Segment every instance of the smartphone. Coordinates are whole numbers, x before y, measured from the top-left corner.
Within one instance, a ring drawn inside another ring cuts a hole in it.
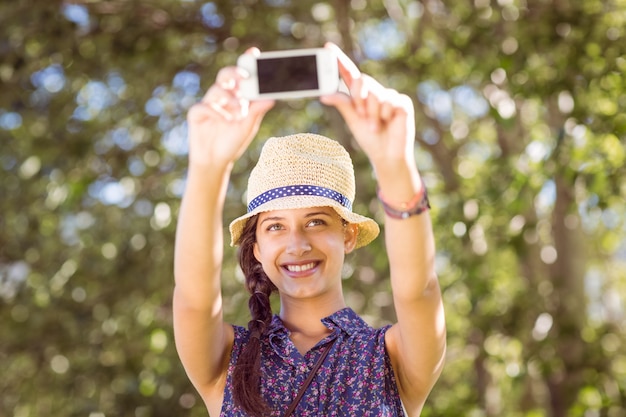
[[[263,52],[259,55],[245,54],[239,57],[236,65],[245,70],[250,76],[242,81],[240,87],[242,96],[250,100],[273,99],[294,99],[319,96],[337,92],[339,85],[339,79],[337,57],[333,51],[325,48],[312,48],[278,51]]]

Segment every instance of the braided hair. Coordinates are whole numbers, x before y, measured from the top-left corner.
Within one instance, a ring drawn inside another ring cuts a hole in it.
[[[261,369],[260,365],[261,347],[261,338],[265,333],[272,320],[272,311],[270,301],[270,295],[277,290],[264,271],[261,264],[254,256],[254,245],[256,241],[256,228],[258,221],[258,216],[254,216],[248,220],[238,241],[239,247],[238,255],[239,263],[245,277],[245,286],[250,295],[248,305],[251,315],[251,319],[247,325],[251,335],[249,341],[244,347],[238,359],[233,372],[233,395],[235,404],[242,408],[248,415],[255,417],[261,417],[270,413],[270,408],[261,395],[260,387]]]

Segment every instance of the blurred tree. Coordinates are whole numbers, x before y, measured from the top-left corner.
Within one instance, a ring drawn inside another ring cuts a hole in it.
[[[622,0],[476,0],[472,2],[428,0],[240,1],[34,1],[17,0],[0,3],[0,171],[0,369],[0,416],[207,416],[185,375],[174,350],[171,327],[172,257],[176,215],[184,184],[186,160],[185,110],[200,98],[221,66],[233,64],[240,53],[253,44],[267,50],[318,46],[328,39],[337,42],[358,61],[363,70],[415,98],[419,130],[416,157],[431,191],[439,253],[437,262],[447,307],[449,351],[447,366],[424,411],[423,416],[624,416],[626,399],[626,347],[624,311],[626,288],[625,162],[626,122],[626,3]],[[337,138],[352,151],[357,171],[357,211],[383,218],[375,196],[371,171],[337,115],[314,100],[280,103],[266,118],[260,138],[309,130]],[[393,320],[382,238],[351,256],[346,272],[347,302],[376,326]],[[246,178],[262,143],[259,139],[237,165],[225,213],[227,221],[241,214]],[[241,325],[247,318],[240,276],[233,259],[224,266],[227,318]]]

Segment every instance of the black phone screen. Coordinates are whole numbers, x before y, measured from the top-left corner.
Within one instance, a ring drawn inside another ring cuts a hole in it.
[[[314,90],[319,88],[318,81],[316,55],[306,55],[294,57],[277,58],[257,59],[257,71],[259,86],[259,94],[307,90]]]

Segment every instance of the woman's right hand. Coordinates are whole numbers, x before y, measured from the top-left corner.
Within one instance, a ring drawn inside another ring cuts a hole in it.
[[[192,106],[187,114],[189,142],[189,155],[190,163],[204,165],[221,165],[226,166],[232,163],[242,155],[257,133],[264,116],[274,105],[274,101],[250,101],[241,97],[240,90],[240,81],[248,76],[242,69],[232,66],[221,69],[216,77],[216,81],[208,90],[201,101]],[[251,48],[246,53],[258,54],[258,49]]]

